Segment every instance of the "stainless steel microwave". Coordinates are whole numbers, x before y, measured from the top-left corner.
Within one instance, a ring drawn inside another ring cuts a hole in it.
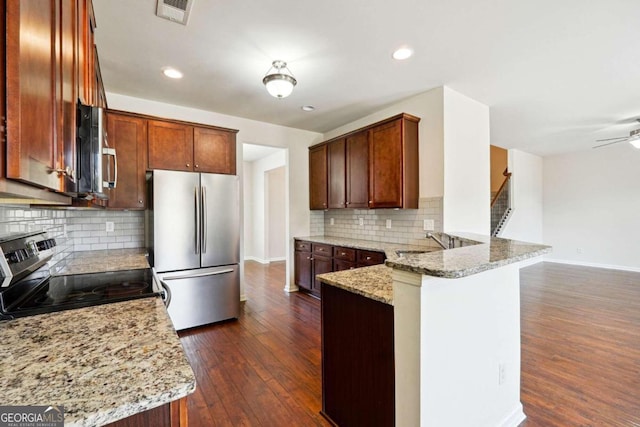
[[[104,190],[116,188],[117,182],[117,157],[115,148],[109,147],[107,135],[106,117],[103,108],[78,104],[77,113],[77,165],[76,176],[78,188],[78,196],[90,199],[94,198],[107,199],[109,194]]]

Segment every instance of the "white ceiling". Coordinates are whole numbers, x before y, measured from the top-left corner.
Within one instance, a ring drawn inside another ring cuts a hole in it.
[[[155,16],[156,0],[93,0],[97,22],[96,39],[105,86],[108,91],[324,133],[410,96],[444,85],[491,107],[491,143],[506,148],[518,148],[541,155],[591,148],[595,139],[622,136],[638,126],[635,120],[640,114],[640,0],[491,0],[322,0],[195,0],[187,27]],[[280,100],[270,97],[261,82],[273,59],[286,60],[299,83],[290,97]],[[412,46],[416,55],[405,62],[391,60],[392,50],[404,44]],[[173,66],[184,72],[184,79],[176,81],[163,77],[160,71],[163,66]],[[310,104],[317,108],[312,114],[301,110],[300,106]]]

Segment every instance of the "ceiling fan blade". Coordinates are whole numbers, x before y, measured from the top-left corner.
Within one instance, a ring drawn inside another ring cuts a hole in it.
[[[621,140],[629,138],[626,136],[622,137],[620,137],[604,139],[599,139],[594,142],[602,142],[606,141]]]
[[[599,148],[615,144],[622,142],[625,142],[627,138],[626,138],[616,141],[603,144],[592,147],[593,148]]]

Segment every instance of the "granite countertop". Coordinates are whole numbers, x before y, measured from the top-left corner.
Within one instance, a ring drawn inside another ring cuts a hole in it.
[[[305,237],[297,239],[361,249],[384,251],[387,258],[384,265],[374,266],[317,275],[320,281],[378,301],[393,305],[393,281],[391,275],[392,269],[407,271],[419,274],[453,279],[468,276],[549,253],[552,250],[550,246],[467,233],[450,233],[449,235],[461,240],[465,246],[446,250],[417,246],[318,236]],[[403,251],[423,251],[425,253],[397,253]]]
[[[386,265],[395,269],[426,275],[448,278],[460,278],[546,254],[552,251],[550,246],[519,241],[495,237],[491,237],[468,233],[448,233],[452,236],[460,237],[468,241],[471,240],[479,243],[474,245],[419,254],[408,254],[400,256],[394,252],[387,252]]]
[[[445,250],[429,246],[420,246],[352,239],[320,236],[299,237],[296,239],[320,243],[370,250],[383,251],[387,257],[385,264],[391,268],[432,276],[448,278],[459,278],[542,255],[551,252],[550,246],[531,243],[495,237],[491,237],[470,233],[447,233],[462,243],[466,246]],[[426,251],[423,253],[406,253],[399,256],[398,251]],[[442,233],[433,233],[439,235]]]
[[[137,248],[135,249],[123,249],[74,252],[56,264],[52,269],[52,275],[70,275],[114,271],[140,269],[149,268],[149,264],[146,256],[146,249]]]
[[[144,298],[135,300],[21,318],[0,323],[0,332],[3,342],[0,351],[0,401],[4,405],[64,405],[66,426],[93,426],[106,424],[186,396],[195,390],[195,377],[161,299],[157,298]]]
[[[381,264],[372,266],[330,273],[320,274],[316,276],[318,280],[328,284],[366,297],[386,304],[393,305],[393,284],[391,274],[391,268]]]

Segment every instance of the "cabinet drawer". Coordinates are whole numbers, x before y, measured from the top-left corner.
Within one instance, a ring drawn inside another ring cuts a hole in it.
[[[332,249],[333,247],[331,245],[314,243],[312,245],[312,251],[315,256],[333,257],[332,256]]]
[[[338,259],[353,262],[355,262],[356,258],[356,251],[355,249],[340,247],[334,247],[333,250],[333,255],[334,259]]]
[[[303,251],[310,252],[311,250],[311,243],[306,241],[300,241],[296,240],[295,243],[295,250],[298,251]]]
[[[361,250],[357,250],[357,265],[362,266],[375,265],[384,263],[385,258],[385,254],[381,252]]]
[[[356,268],[356,266],[355,262],[347,261],[338,259],[334,259],[333,270],[336,271],[342,271]]]

